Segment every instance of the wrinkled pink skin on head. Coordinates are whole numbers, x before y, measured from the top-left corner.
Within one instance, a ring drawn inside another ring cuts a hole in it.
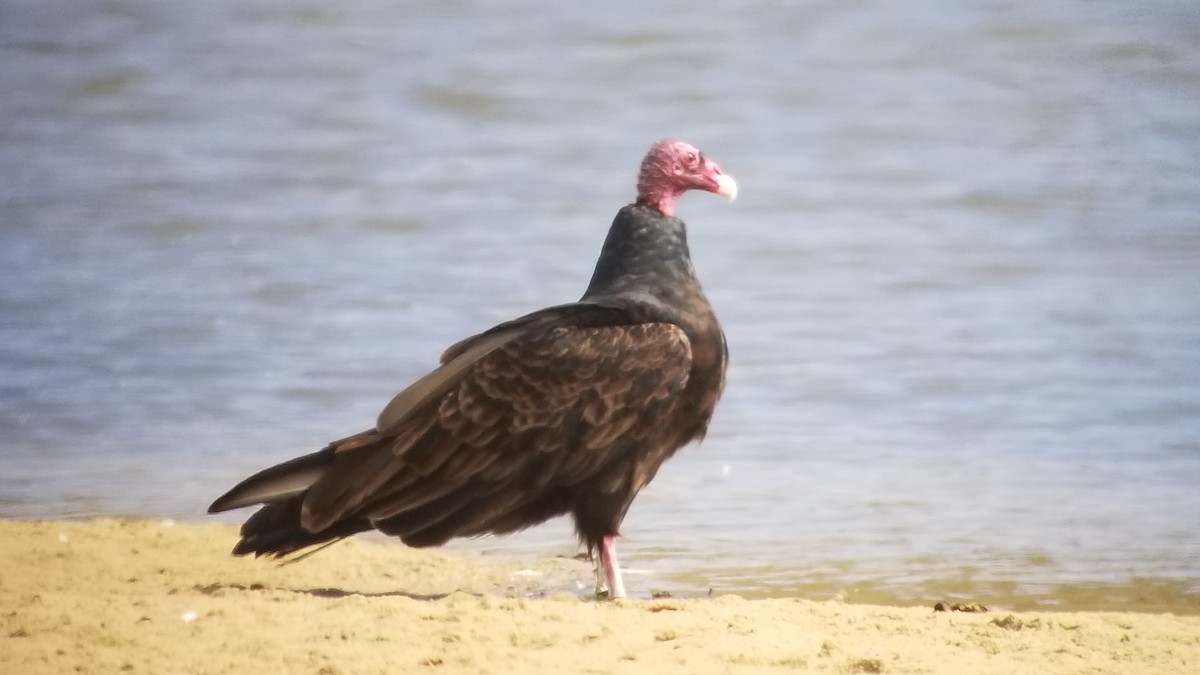
[[[723,175],[718,165],[705,157],[697,148],[681,141],[663,140],[652,146],[642,162],[638,177],[638,203],[654,207],[666,215],[673,216],[677,200],[688,190],[697,189],[724,195],[730,198],[736,193],[736,186],[729,177]]]

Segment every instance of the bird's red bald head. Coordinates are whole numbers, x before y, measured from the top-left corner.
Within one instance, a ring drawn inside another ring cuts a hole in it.
[[[653,145],[643,160],[638,177],[638,203],[653,206],[666,215],[673,215],[676,203],[683,193],[692,189],[699,189],[722,195],[732,201],[737,195],[736,181],[722,173],[718,165],[705,157],[697,148],[681,141],[665,140]]]

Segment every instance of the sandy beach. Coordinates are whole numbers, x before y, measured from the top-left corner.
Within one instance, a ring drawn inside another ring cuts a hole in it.
[[[577,560],[483,561],[477,556],[408,549],[388,542],[355,539],[289,566],[228,556],[236,531],[226,524],[195,525],[168,521],[103,519],[84,521],[0,521],[4,543],[0,558],[0,672],[11,673],[487,673],[747,673],[764,672],[908,673],[1192,673],[1200,671],[1200,617],[1117,612],[936,612],[927,607],[889,607],[789,599],[746,600],[736,596],[688,600],[668,598],[594,602],[564,591],[542,592],[581,572]]]

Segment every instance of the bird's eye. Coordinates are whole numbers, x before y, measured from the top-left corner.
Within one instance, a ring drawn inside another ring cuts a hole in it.
[[[696,160],[696,156],[694,152],[689,152],[687,156],[687,157],[689,164],[693,164]]]

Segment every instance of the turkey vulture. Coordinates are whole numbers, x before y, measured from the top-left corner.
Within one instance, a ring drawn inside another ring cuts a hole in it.
[[[596,563],[597,596],[623,597],[625,593],[616,555],[617,530],[637,493],[681,446],[703,437],[723,387],[728,352],[723,333],[693,271],[683,221],[673,216],[677,200],[687,190],[700,189],[734,199],[737,184],[696,148],[676,140],[653,144],[640,166],[636,201],[622,208],[613,221],[586,292],[578,302],[550,307],[498,325],[450,346],[441,356],[441,365],[398,394],[381,412],[374,428],[334,442],[319,451],[270,467],[242,481],[210,505],[209,514],[262,503],[243,526],[233,554],[280,556],[375,528],[414,547],[439,546],[452,538],[511,533],[570,512],[579,537]]]

